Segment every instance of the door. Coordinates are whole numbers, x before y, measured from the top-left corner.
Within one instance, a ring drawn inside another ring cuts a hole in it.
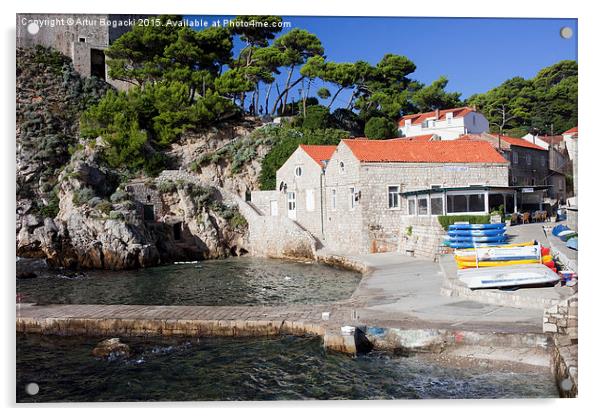
[[[296,220],[296,193],[294,192],[288,192],[287,195],[288,216],[291,219]]]
[[[278,216],[278,204],[276,200],[271,200],[270,203],[270,212],[271,216]]]

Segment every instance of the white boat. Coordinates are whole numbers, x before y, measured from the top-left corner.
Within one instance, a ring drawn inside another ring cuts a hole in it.
[[[474,261],[478,254],[478,261],[502,261],[511,260],[534,259],[539,259],[541,256],[541,246],[537,245],[530,246],[497,247],[491,247],[479,248],[471,250],[455,250],[455,258],[458,260]]]
[[[460,281],[464,283],[471,289],[509,287],[535,285],[540,285],[554,283],[560,279],[558,275],[549,268],[542,264],[534,263],[536,264],[524,264],[511,266],[465,269],[460,269],[457,274]]]

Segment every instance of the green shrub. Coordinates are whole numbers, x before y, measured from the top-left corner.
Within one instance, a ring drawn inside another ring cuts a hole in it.
[[[306,107],[306,113],[304,118],[303,116],[302,128],[311,130],[318,129],[322,129],[327,128],[330,120],[330,113],[328,108],[324,106],[318,105]]]
[[[373,117],[368,120],[365,126],[364,132],[366,137],[372,139],[387,139],[397,137],[397,129],[395,123],[384,117]]]
[[[490,215],[447,215],[445,216],[438,216],[439,224],[446,230],[448,230],[449,225],[453,224],[456,222],[467,222],[471,224],[486,224],[490,223]]]
[[[125,220],[125,216],[123,212],[119,211],[110,211],[109,216],[110,219],[113,220]]]
[[[237,211],[233,215],[228,222],[229,222],[230,226],[235,229],[239,229],[246,228],[248,225],[246,218],[241,214]]]
[[[94,207],[100,212],[106,215],[108,215],[110,212],[112,208],[112,206],[111,202],[104,200],[103,200]]]
[[[91,199],[95,197],[95,194],[93,190],[89,188],[83,188],[74,192],[72,201],[76,206],[80,206],[84,204],[87,204]]]
[[[110,196],[110,201],[114,203],[116,203],[129,199],[129,194],[126,192],[122,190],[118,189]]]
[[[176,183],[170,180],[165,180],[167,181],[162,181],[158,183],[157,188],[161,193],[172,193],[176,191],[177,187]]]

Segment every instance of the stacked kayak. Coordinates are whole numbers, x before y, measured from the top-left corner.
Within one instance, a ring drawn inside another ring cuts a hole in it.
[[[557,282],[560,278],[557,273],[541,264],[523,264],[504,267],[480,268],[458,270],[458,279],[463,282],[471,289],[487,288],[510,287],[539,285],[552,284]]]
[[[505,233],[506,229],[504,224],[451,224],[448,229],[448,234],[445,238],[444,244],[450,247],[458,249],[488,246],[494,246],[503,244],[507,241],[507,237]]]
[[[470,250],[456,250],[455,255],[456,262],[459,269],[478,268],[499,267],[512,266],[526,264],[542,264],[556,272],[555,264],[550,253],[550,249],[539,244],[532,244],[530,245],[507,245],[492,247],[480,247]]]

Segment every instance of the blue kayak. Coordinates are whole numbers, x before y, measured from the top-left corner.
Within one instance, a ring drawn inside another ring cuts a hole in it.
[[[448,237],[447,241],[456,242],[475,242],[479,243],[494,242],[498,243],[507,241],[507,236],[503,235],[498,235],[496,236],[484,236],[480,237],[466,236],[458,236]]]
[[[566,243],[566,245],[567,247],[578,251],[578,237],[571,237]]]
[[[496,229],[471,230],[465,229],[459,229],[449,230],[448,233],[451,237],[458,236],[471,236],[475,237],[492,236],[498,236],[505,233],[506,229],[504,228],[498,228]]]
[[[502,223],[498,223],[494,224],[453,224],[449,225],[448,230],[487,230],[504,228],[506,224]]]
[[[443,244],[452,248],[462,249],[478,247],[482,247],[495,246],[499,244],[500,243],[486,243],[466,242],[450,242],[452,241]]]
[[[554,236],[558,236],[561,232],[566,231],[571,229],[565,225],[561,224],[556,226],[552,229],[552,233]]]

